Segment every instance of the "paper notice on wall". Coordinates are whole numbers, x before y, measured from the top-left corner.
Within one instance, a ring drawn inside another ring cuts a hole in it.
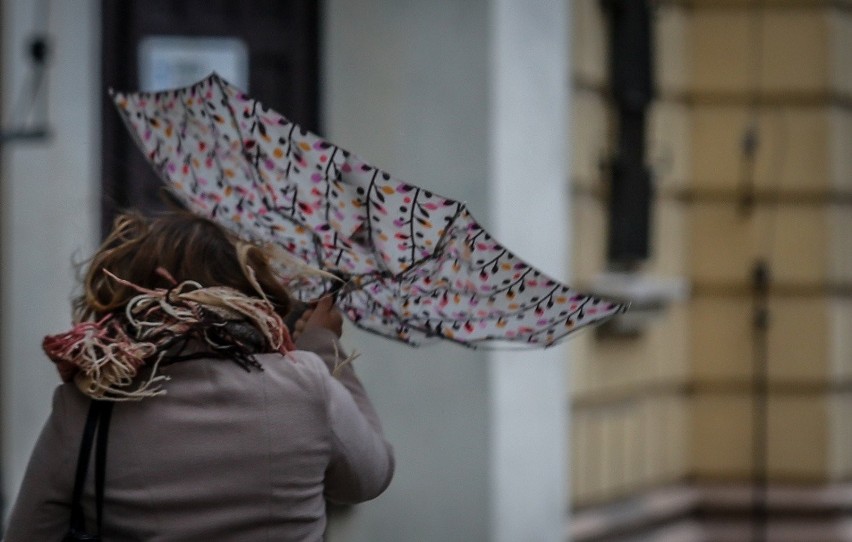
[[[202,79],[214,71],[228,81],[244,91],[249,91],[248,78],[248,47],[242,39],[227,37],[197,37],[149,36],[141,39],[138,50],[139,76],[139,86],[141,91],[157,91],[177,88],[189,85]]]

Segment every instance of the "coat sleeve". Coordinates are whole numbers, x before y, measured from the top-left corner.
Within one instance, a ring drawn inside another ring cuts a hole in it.
[[[54,393],[52,411],[42,430],[30,459],[21,487],[9,518],[4,541],[9,542],[44,540],[61,540],[68,530],[69,525],[74,471],[72,458],[76,453],[76,445],[69,444],[65,437],[64,426],[66,415],[65,395],[61,385]]]
[[[325,496],[334,503],[351,504],[375,498],[385,490],[393,477],[395,462],[392,448],[386,441],[376,412],[350,362],[340,366],[340,362],[345,358],[334,333],[324,329],[311,329],[302,334],[296,342],[297,347],[315,353],[325,362],[330,374],[325,380],[326,401],[331,434],[331,456],[325,479]]]

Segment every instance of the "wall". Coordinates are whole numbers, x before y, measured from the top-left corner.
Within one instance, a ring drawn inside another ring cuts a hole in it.
[[[697,2],[692,13],[695,71],[691,87],[695,101],[692,140],[702,151],[693,164],[690,187],[694,199],[691,230],[691,266],[696,287],[693,362],[696,383],[694,465],[696,475],[710,480],[747,478],[753,464],[749,444],[753,425],[747,415],[720,416],[720,412],[749,412],[753,334],[751,330],[751,274],[755,260],[764,259],[771,269],[770,314],[767,349],[769,390],[768,468],[771,481],[819,484],[842,479],[852,474],[847,456],[850,430],[836,420],[848,418],[851,350],[845,339],[852,309],[849,299],[852,270],[849,196],[852,191],[852,166],[848,160],[852,121],[848,102],[852,94],[852,65],[848,61],[848,45],[852,40],[852,13],[847,3],[790,2],[778,7],[742,3],[719,7],[709,2]],[[738,207],[744,173],[741,137],[748,126],[755,127],[759,143],[751,170],[756,195],[754,207],[744,214]],[[717,32],[724,27],[724,43]],[[745,51],[737,56],[725,52]]]
[[[852,70],[847,51],[852,40],[852,3],[791,1],[782,3],[691,3],[694,67],[689,91],[694,102],[691,139],[697,150],[687,194],[691,202],[691,269],[696,291],[693,302],[692,358],[695,386],[692,467],[695,478],[708,487],[746,486],[756,472],[765,471],[770,489],[769,539],[807,541],[850,540],[849,534],[841,528],[850,499],[839,496],[852,474],[850,426],[852,355],[847,335],[852,317],[852,241],[848,234],[852,225],[852,167],[850,163]],[[753,439],[762,430],[752,414],[759,392],[752,382],[763,349],[766,362],[766,455],[755,457]],[[753,273],[757,261],[766,262],[770,273],[766,332],[754,329]],[[752,159],[743,152],[742,139],[747,130],[754,130],[758,144]],[[743,211],[742,195],[744,184],[753,185],[753,204]],[[740,496],[740,507],[748,509],[748,497]],[[749,525],[739,523],[740,533],[745,533]]]
[[[487,193],[487,139],[482,138],[487,125],[487,67],[483,62],[487,49],[487,29],[484,17],[485,1],[428,3],[416,2],[329,2],[325,9],[324,125],[327,138],[413,183],[429,186],[440,193],[469,202],[480,216],[488,211],[479,194]],[[362,506],[332,525],[330,540],[392,540],[405,532],[405,538],[431,540],[487,539],[488,440],[490,417],[488,402],[486,355],[444,343],[417,350],[347,330],[350,347],[362,353],[357,365],[380,413],[387,435],[396,448],[397,472],[389,490],[375,502]]]
[[[681,481],[687,473],[688,463],[689,402],[687,392],[689,373],[688,342],[689,318],[685,301],[675,302],[638,337],[604,339],[592,332],[581,336],[571,343],[573,379],[570,383],[573,421],[571,466],[574,504],[579,507],[602,503]],[[613,112],[608,93],[608,29],[601,2],[572,1],[574,114],[576,118],[571,181],[574,194],[573,219],[576,232],[573,259],[578,282],[591,285],[607,267],[607,163],[612,157],[615,132]],[[686,181],[691,159],[688,110],[681,98],[687,61],[684,57],[684,9],[663,4],[654,13],[656,97],[648,118],[648,163],[653,172],[656,195],[652,209],[651,256],[637,272],[641,276],[652,279],[682,278],[688,274],[687,208],[676,193]]]
[[[48,24],[51,49],[48,87],[51,136],[47,141],[7,143],[2,147],[2,165],[0,243],[2,297],[0,304],[3,325],[0,331],[0,359],[3,441],[3,490],[6,503],[14,498],[34,441],[50,408],[52,391],[59,379],[40,347],[44,334],[66,330],[70,324],[70,297],[75,283],[72,262],[84,258],[92,251],[97,235],[97,204],[99,131],[97,121],[100,96],[99,79],[99,21],[96,0],[81,0],[73,2],[51,2]],[[17,0],[2,2],[3,35],[2,52],[3,69],[2,88],[4,127],[19,104],[20,93],[28,76],[24,49],[35,25],[43,23],[35,17],[36,2]]]
[[[475,215],[517,251],[561,277],[565,270],[567,196],[564,191],[565,87],[567,15],[556,3],[532,2],[521,9],[514,3],[481,0],[424,2],[406,1],[330,1],[326,8],[325,124],[327,137],[408,180],[457,199],[466,200]],[[555,540],[561,538],[566,515],[564,458],[567,408],[564,396],[564,353],[554,348],[548,358],[516,353],[502,359],[448,345],[411,349],[346,330],[352,345],[364,354],[357,364],[378,407],[398,459],[397,475],[388,492],[377,500],[335,519],[330,540]],[[539,187],[546,211],[529,214],[531,187]],[[552,230],[551,245],[544,249],[528,241],[534,232]],[[535,164],[527,164],[532,153],[543,157]]]
[[[847,53],[852,42],[852,3],[816,0],[666,0],[653,3],[658,93],[648,134],[651,146],[646,160],[657,175],[652,258],[640,270],[648,276],[688,276],[692,287],[690,300],[677,305],[644,336],[630,341],[603,342],[591,337],[575,343],[573,460],[577,539],[609,540],[604,536],[628,525],[637,540],[681,522],[677,540],[743,540],[750,536],[755,469],[755,360],[760,354],[760,332],[754,329],[753,273],[758,260],[769,265],[768,324],[765,340],[768,382],[766,461],[771,517],[768,540],[849,540],[842,527],[852,466],[850,418],[852,250],[852,163],[849,151],[852,140],[852,64]],[[605,175],[599,166],[612,147],[612,119],[607,93],[605,21],[598,2],[574,1],[574,80],[577,135],[572,173],[578,234],[574,265],[579,278],[590,280],[605,267]],[[752,131],[757,143],[753,156],[744,151],[744,140]],[[701,510],[701,525],[688,519]],[[750,204],[742,202],[752,186]]]
[[[493,1],[330,1],[325,4],[325,135],[406,179],[469,202],[472,211],[523,255],[563,279],[566,274],[568,194],[564,190],[566,122],[567,15],[560,4]],[[374,502],[351,510],[336,510],[329,538],[345,540],[552,540],[561,538],[566,517],[566,477],[567,409],[564,386],[565,352],[555,348],[542,355],[516,353],[500,357],[443,344],[416,350],[347,330],[351,347],[363,354],[357,364],[375,400],[398,456],[397,476],[387,493]],[[97,2],[54,2],[50,22],[56,46],[49,88],[55,135],[49,142],[3,148],[2,283],[2,379],[4,492],[13,497],[29,453],[48,408],[56,375],[38,347],[44,334],[68,327],[70,293],[73,285],[72,256],[89,254],[97,237],[99,66]],[[22,79],[19,45],[27,33],[33,7],[26,1],[3,3],[4,37],[4,109],[9,111],[13,85]],[[551,244],[525,242],[536,231],[548,231]],[[546,212],[531,213],[538,201],[547,202]],[[533,153],[542,155],[534,164],[524,164]]]

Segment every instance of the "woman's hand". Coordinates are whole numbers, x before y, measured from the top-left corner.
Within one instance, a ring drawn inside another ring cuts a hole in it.
[[[322,298],[314,304],[310,305],[302,314],[295,324],[293,336],[295,341],[304,331],[313,328],[324,328],[330,330],[339,337],[342,335],[342,328],[343,318],[341,313],[334,305],[332,296],[327,296]]]

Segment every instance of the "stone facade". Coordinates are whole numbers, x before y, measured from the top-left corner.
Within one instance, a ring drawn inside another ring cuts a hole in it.
[[[766,355],[768,371],[767,462],[772,540],[848,540],[840,535],[826,535],[834,517],[852,508],[852,500],[829,498],[852,477],[852,271],[852,27],[852,2],[809,0],[669,0],[654,3],[655,60],[657,93],[649,124],[647,161],[656,175],[651,257],[638,272],[648,277],[687,277],[692,289],[688,300],[674,304],[639,337],[618,339],[588,334],[573,341],[571,469],[575,525],[588,525],[589,518],[626,503],[646,503],[664,492],[677,491],[692,505],[673,509],[672,522],[688,530],[692,539],[737,539],[747,532],[748,519],[715,525],[713,510],[732,506],[741,519],[749,514],[750,499],[736,497],[738,491],[747,491],[754,472],[753,363],[756,331],[753,327],[753,272],[756,261],[766,261],[770,271]],[[571,185],[574,191],[575,278],[589,285],[606,267],[606,159],[612,151],[614,121],[607,92],[607,21],[598,1],[573,1],[574,158]],[[781,524],[777,504],[786,497],[785,507],[798,509],[814,499],[834,503],[819,510],[819,522],[802,513],[801,525]],[[757,137],[757,148],[752,156],[743,151],[743,140],[750,129]],[[593,532],[578,526],[572,531],[578,541]],[[707,521],[695,522],[699,509]],[[631,522],[643,525],[634,512]]]

